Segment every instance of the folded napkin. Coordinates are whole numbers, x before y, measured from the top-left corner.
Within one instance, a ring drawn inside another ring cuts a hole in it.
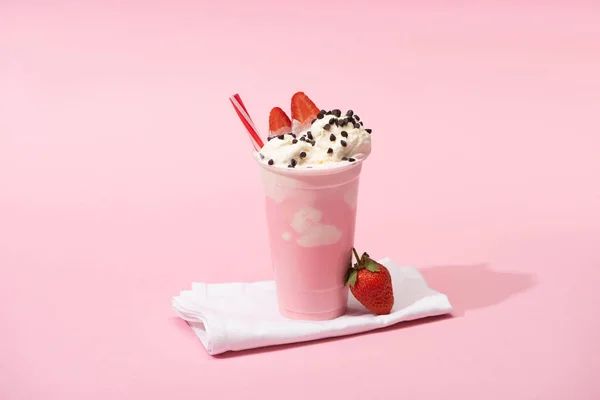
[[[417,269],[408,267],[398,267],[388,258],[378,261],[387,267],[391,275],[395,299],[395,303],[391,313],[387,315],[373,315],[349,294],[347,314],[335,319],[326,321],[300,321],[283,318],[278,311],[274,281],[267,281],[251,283],[234,283],[216,284],[192,283],[192,290],[184,291],[172,298],[173,309],[183,319],[187,321],[209,354],[213,355],[226,352],[347,335],[382,328],[399,322],[451,313],[452,307],[447,296],[429,288],[426,282]]]

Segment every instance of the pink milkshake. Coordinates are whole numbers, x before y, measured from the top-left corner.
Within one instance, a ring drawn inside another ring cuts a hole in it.
[[[280,313],[290,319],[317,320],[333,319],[345,313],[349,289],[343,283],[351,261],[354,239],[359,178],[363,161],[371,153],[370,129],[364,129],[359,117],[350,110],[342,116],[341,110],[311,112],[310,101],[301,91],[292,98],[292,123],[281,109],[274,109],[271,114],[270,123],[271,138],[255,155],[259,164],[266,197],[266,210],[270,247]]]
[[[349,289],[344,284],[345,275],[350,265],[354,240],[358,188],[361,163],[355,163],[347,166],[333,169],[284,170],[262,165],[261,172],[266,194],[266,211],[272,262],[280,311],[282,315],[294,319],[324,320],[339,317],[345,313]]]

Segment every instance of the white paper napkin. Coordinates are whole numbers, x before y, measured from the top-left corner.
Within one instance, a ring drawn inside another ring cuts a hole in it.
[[[373,315],[349,294],[348,309],[345,315],[334,320],[322,321],[297,321],[282,317],[278,311],[274,281],[267,281],[251,283],[234,283],[216,284],[192,283],[192,290],[187,290],[172,298],[173,309],[183,319],[187,321],[209,354],[213,355],[226,352],[347,335],[382,328],[399,322],[451,313],[452,307],[446,295],[431,289],[417,269],[408,267],[398,267],[388,258],[378,261],[388,268],[392,278],[395,302],[392,312],[387,315]]]

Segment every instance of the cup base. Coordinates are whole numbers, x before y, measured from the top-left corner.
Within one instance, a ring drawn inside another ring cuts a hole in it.
[[[347,307],[343,307],[336,310],[319,313],[304,313],[292,311],[286,309],[280,308],[279,310],[280,314],[286,318],[296,320],[307,320],[318,321],[329,320],[337,318],[345,314]]]

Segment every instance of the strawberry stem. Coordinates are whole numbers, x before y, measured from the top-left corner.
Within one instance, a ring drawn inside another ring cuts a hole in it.
[[[361,265],[361,261],[359,256],[355,248],[353,246],[352,250],[357,261],[357,264]]]

